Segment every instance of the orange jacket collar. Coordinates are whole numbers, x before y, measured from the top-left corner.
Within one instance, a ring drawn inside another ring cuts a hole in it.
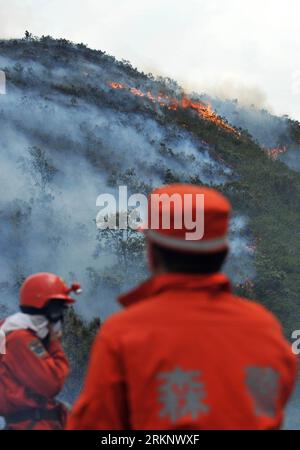
[[[231,286],[228,278],[225,274],[221,273],[206,275],[187,274],[177,273],[166,273],[154,276],[126,294],[121,295],[118,299],[119,303],[125,307],[150,297],[155,296],[165,290],[191,290],[226,291],[231,292]]]

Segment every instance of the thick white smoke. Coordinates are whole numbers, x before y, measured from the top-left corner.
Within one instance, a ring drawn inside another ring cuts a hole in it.
[[[0,123],[1,227],[0,284],[2,303],[12,311],[16,306],[18,286],[24,277],[36,271],[52,271],[61,275],[69,282],[75,278],[83,284],[84,293],[78,302],[77,308],[84,316],[89,318],[99,315],[104,318],[117,308],[115,297],[137,281],[136,274],[131,274],[125,279],[111,281],[110,267],[115,267],[116,261],[109,250],[97,252],[98,244],[95,220],[97,212],[96,199],[99,194],[108,192],[115,194],[119,184],[127,184],[130,193],[146,193],[155,186],[170,181],[170,176],[181,181],[190,181],[192,176],[209,185],[220,185],[233,175],[230,169],[214,159],[207,144],[197,140],[184,129],[169,123],[159,123],[153,116],[136,108],[137,99],[122,92],[112,92],[107,81],[116,80],[128,83],[151,85],[152,90],[159,90],[155,83],[141,75],[135,81],[136,74],[107,57],[102,64],[92,63],[82,58],[78,65],[69,56],[63,63],[41,58],[38,63],[28,58],[17,61],[12,52],[9,57],[1,55],[0,66],[7,72],[9,81],[7,95],[0,97]],[[245,238],[239,230],[234,232],[233,254],[240,253],[243,257],[249,254]],[[230,270],[238,282],[250,274],[245,272]],[[120,102],[125,102],[129,109],[124,112],[117,107]],[[103,96],[103,102],[95,100],[93,93]],[[141,271],[139,278],[145,277],[147,272]],[[163,118],[163,112],[158,111],[158,116]]]

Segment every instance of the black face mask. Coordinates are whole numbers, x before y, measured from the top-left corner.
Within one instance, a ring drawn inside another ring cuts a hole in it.
[[[45,315],[51,324],[52,323],[58,323],[56,322],[62,321],[63,323],[65,313],[67,309],[67,306],[64,300],[54,299],[49,301],[49,302],[43,310],[43,315]]]

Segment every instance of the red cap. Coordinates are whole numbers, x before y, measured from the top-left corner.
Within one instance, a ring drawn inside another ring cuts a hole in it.
[[[149,240],[154,242],[158,245],[180,251],[205,253],[218,252],[228,247],[228,229],[231,206],[226,197],[214,189],[200,186],[185,184],[173,184],[158,188],[151,193],[148,200],[148,226],[145,230],[146,235]]]
[[[50,299],[60,299],[65,301],[66,303],[71,304],[75,302],[68,294],[72,291],[76,292],[80,290],[80,285],[74,283],[70,288],[66,285],[62,278],[52,273],[38,273],[30,276],[25,280],[20,290],[20,302],[21,306],[33,307],[40,309],[44,307]]]

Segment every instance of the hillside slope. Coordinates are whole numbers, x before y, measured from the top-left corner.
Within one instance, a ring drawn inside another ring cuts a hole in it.
[[[4,309],[15,308],[18,287],[26,275],[34,271],[49,270],[61,273],[67,279],[75,277],[84,283],[85,294],[78,304],[78,311],[87,318],[105,317],[118,307],[113,300],[119,292],[135,284],[146,276],[146,269],[142,263],[143,241],[132,232],[127,240],[120,234],[100,234],[95,225],[97,196],[105,192],[116,193],[118,185],[127,185],[130,193],[137,192],[148,193],[153,186],[174,181],[200,183],[216,186],[230,197],[235,211],[231,236],[233,252],[226,269],[233,277],[235,291],[257,299],[273,310],[283,322],[288,335],[298,326],[300,278],[298,274],[300,219],[300,175],[288,157],[292,153],[292,159],[298,161],[300,134],[300,124],[287,118],[276,118],[265,111],[247,110],[236,103],[197,95],[187,96],[174,81],[140,73],[125,61],[120,62],[100,51],[91,50],[83,45],[45,37],[39,39],[29,38],[22,40],[0,41],[0,67],[7,75],[7,94],[0,96],[1,199],[0,216],[1,273],[0,277],[1,303]],[[275,146],[285,147],[282,161],[272,158],[267,150]]]

